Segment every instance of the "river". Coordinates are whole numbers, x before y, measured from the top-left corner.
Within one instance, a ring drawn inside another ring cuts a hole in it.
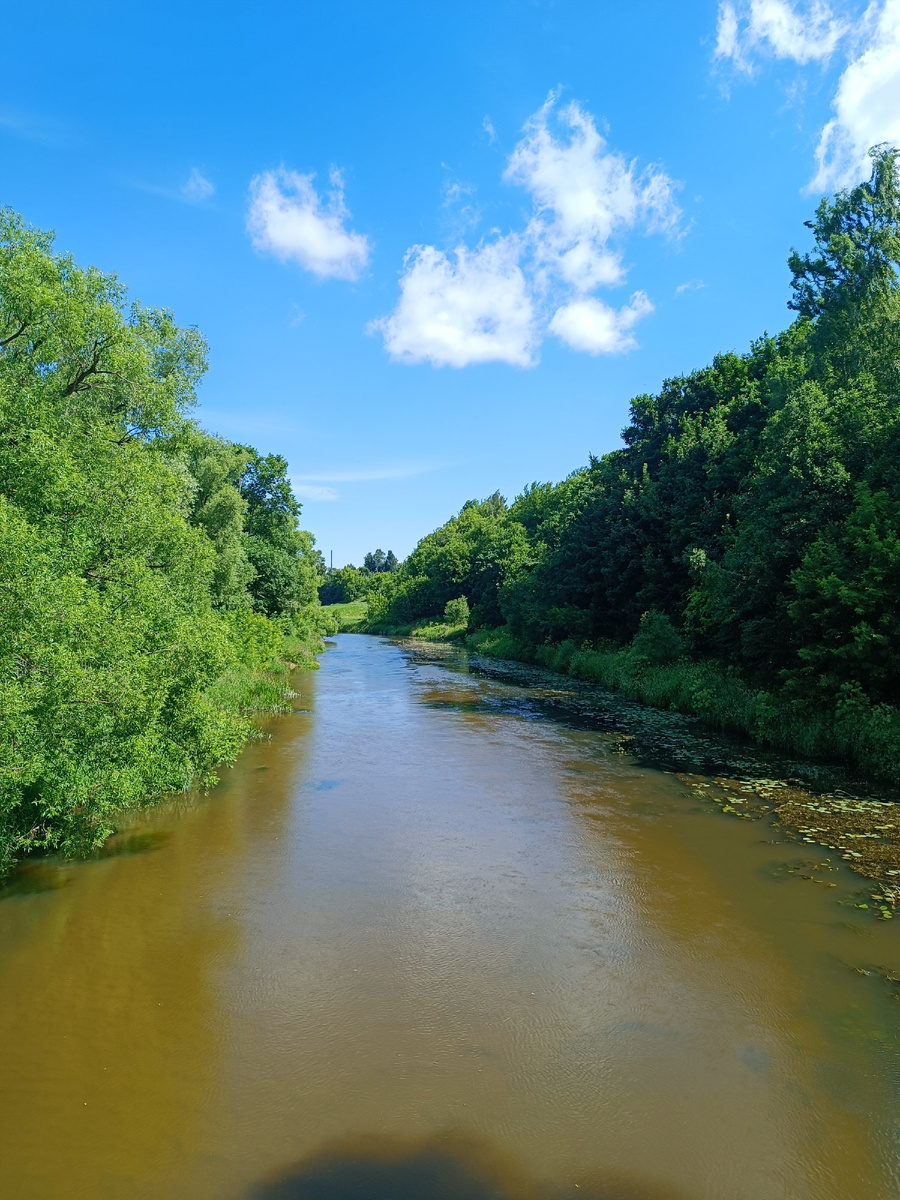
[[[615,732],[542,709],[522,685],[474,670],[464,651],[413,653],[370,636],[341,634],[322,656],[320,672],[296,675],[295,712],[268,721],[269,740],[252,744],[209,796],[180,798],[151,811],[97,861],[36,867],[0,903],[0,1196],[12,1200],[350,1200],[895,1200],[900,1194],[900,1004],[882,970],[900,967],[900,922],[880,921],[852,906],[859,880],[839,864],[832,889],[787,872],[803,847],[783,842],[771,822],[736,821],[701,803],[681,778],[624,752]]]

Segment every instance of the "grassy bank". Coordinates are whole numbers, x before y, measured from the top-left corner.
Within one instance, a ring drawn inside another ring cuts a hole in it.
[[[738,671],[715,660],[685,653],[682,641],[665,618],[655,614],[628,646],[567,640],[553,645],[532,645],[503,627],[467,633],[465,628],[430,619],[401,624],[384,621],[366,623],[364,600],[328,608],[341,616],[341,628],[396,637],[418,637],[434,641],[464,641],[468,647],[487,656],[532,664],[614,690],[628,698],[651,706],[698,717],[713,730],[746,736],[756,744],[809,758],[847,764],[872,779],[897,785],[900,768],[900,709],[872,702],[858,686],[846,685],[836,700],[823,695],[800,694],[786,686],[781,692],[753,687]]]
[[[415,637],[433,641],[465,641],[468,626],[464,623],[454,624],[431,619],[402,624],[380,621],[368,622],[368,604],[364,598],[350,602],[331,604],[321,610],[334,625],[334,632],[363,632],[392,637]]]
[[[569,641],[556,645],[530,646],[504,628],[474,632],[466,638],[466,645],[484,655],[528,663],[606,687],[647,705],[696,716],[717,731],[742,734],[759,744],[811,758],[845,762],[877,780],[896,784],[900,759],[900,711],[886,705],[873,704],[857,689],[845,688],[837,702],[826,707],[808,697],[779,694],[749,686],[738,673],[712,660],[680,656],[669,661],[654,661],[641,644],[640,633],[628,647],[592,647]]]
[[[242,657],[206,691],[206,699],[224,712],[245,722],[245,737],[256,736],[252,718],[257,714],[287,711],[294,693],[290,685],[291,673],[295,671],[317,670],[319,665],[316,656],[324,647],[321,634],[331,632],[331,622],[320,620],[307,624],[298,624],[284,619],[265,623],[270,635],[266,645],[261,645],[258,637],[246,636]]]
[[[332,632],[351,632],[360,631],[366,619],[368,605],[364,598],[348,602],[331,604],[323,607],[322,612],[328,615],[334,627]]]

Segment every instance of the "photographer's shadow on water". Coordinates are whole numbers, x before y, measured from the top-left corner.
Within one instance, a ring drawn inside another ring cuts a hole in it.
[[[450,1133],[419,1139],[406,1139],[372,1135],[361,1135],[332,1142],[300,1162],[274,1174],[251,1191],[247,1200],[689,1200],[686,1196],[658,1184],[600,1172],[554,1186],[533,1182],[507,1157],[472,1136]]]

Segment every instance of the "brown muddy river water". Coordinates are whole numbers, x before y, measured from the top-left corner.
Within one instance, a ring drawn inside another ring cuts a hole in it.
[[[84,864],[42,866],[0,902],[0,1196],[14,1200],[350,1200],[896,1200],[900,1195],[900,1004],[883,972],[900,969],[900,925],[855,908],[860,880],[839,864],[832,889],[787,871],[818,848],[784,842],[770,819],[739,822],[702,803],[687,783],[627,751],[615,731],[542,708],[524,686],[474,670],[461,650],[430,658],[363,635],[341,635],[322,657],[321,672],[297,676],[296,712],[270,721],[271,740],[252,745],[209,797],[182,798],[146,815],[117,853]]]

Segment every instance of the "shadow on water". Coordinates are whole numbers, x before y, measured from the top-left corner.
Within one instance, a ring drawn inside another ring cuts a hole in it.
[[[59,890],[67,886],[74,878],[75,864],[70,861],[48,858],[25,859],[17,864],[0,887],[0,901],[20,896],[26,896]],[[166,831],[145,831],[120,833],[112,837],[86,861],[95,861],[115,857],[148,854],[160,849],[168,843],[173,834]]]
[[[59,890],[67,886],[71,881],[73,873],[70,868],[57,862],[45,860],[25,861],[20,863],[10,872],[0,890],[0,901],[20,896],[26,896]]]
[[[171,840],[172,833],[167,831],[146,831],[126,833],[121,835],[115,835],[106,842],[98,853],[97,857],[104,858],[152,853],[164,846]]]
[[[528,1180],[515,1164],[481,1140],[465,1135],[449,1133],[416,1140],[378,1135],[359,1135],[332,1142],[302,1161],[274,1175],[250,1192],[248,1200],[577,1200],[688,1200],[682,1194],[646,1181],[629,1180],[613,1175],[588,1176],[553,1188]]]

